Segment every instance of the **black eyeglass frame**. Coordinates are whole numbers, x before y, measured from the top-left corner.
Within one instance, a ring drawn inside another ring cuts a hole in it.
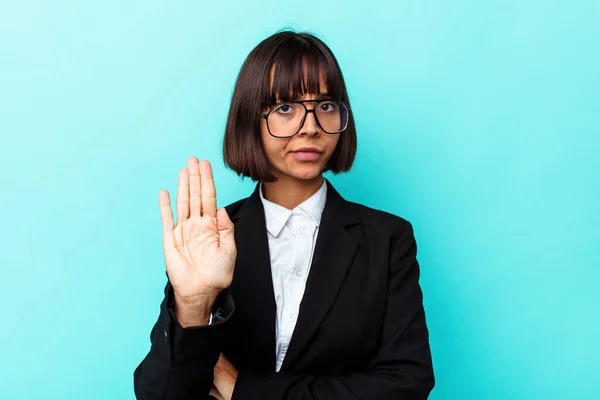
[[[278,104],[271,108],[268,113],[258,115],[266,121],[268,131],[270,135],[276,138],[289,138],[294,136],[299,133],[302,128],[309,113],[313,113],[318,126],[324,132],[328,134],[339,134],[347,129],[350,116],[350,108],[346,104],[341,101],[337,101],[330,99],[321,99],[317,100],[304,100],[288,101]],[[268,117],[272,112],[286,104],[302,104],[305,110],[305,113],[299,125],[298,130],[294,134],[283,136],[278,136],[272,133],[269,126]],[[323,128],[315,111],[319,103],[323,103],[326,102],[332,102],[337,103],[340,107],[342,106],[346,108],[348,115],[345,125],[341,130],[334,132],[328,132]],[[308,109],[304,103],[308,103],[315,103],[314,108]]]

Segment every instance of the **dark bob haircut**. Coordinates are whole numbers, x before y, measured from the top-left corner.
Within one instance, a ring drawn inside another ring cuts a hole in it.
[[[305,94],[320,94],[320,79],[324,78],[328,94],[334,99],[345,103],[351,109],[345,84],[339,64],[328,46],[318,38],[308,33],[298,33],[291,31],[281,31],[265,39],[252,50],[241,67],[236,83],[231,102],[224,136],[223,153],[225,164],[240,176],[249,177],[254,181],[276,181],[262,146],[260,114],[280,101],[293,100]],[[324,170],[338,173],[350,170],[356,154],[356,131],[352,112],[350,112],[347,129],[341,133],[336,147]]]

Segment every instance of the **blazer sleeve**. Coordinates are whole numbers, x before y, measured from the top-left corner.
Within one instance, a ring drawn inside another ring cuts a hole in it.
[[[390,274],[387,305],[384,320],[382,343],[378,351],[361,373],[356,373],[346,376],[317,376],[309,374],[299,374],[275,372],[271,373],[254,373],[240,371],[234,389],[232,400],[260,399],[269,400],[326,400],[345,399],[368,400],[426,400],[434,386],[434,376],[424,309],[422,303],[422,293],[419,283],[420,271],[416,256],[417,249],[412,226],[408,221],[403,220],[404,224],[401,235],[394,241],[391,257]]]
[[[159,317],[150,334],[151,347],[149,352],[134,372],[134,390],[136,398],[141,400],[168,399],[207,399],[213,384],[213,370],[221,351],[228,323],[234,311],[234,303],[228,289],[223,291],[217,298],[212,311],[212,325],[184,328],[179,324],[174,311],[174,298],[172,286],[167,282],[164,299],[161,304]]]

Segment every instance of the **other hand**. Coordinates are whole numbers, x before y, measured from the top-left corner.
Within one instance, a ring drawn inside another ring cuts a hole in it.
[[[210,394],[218,399],[231,400],[238,374],[238,372],[234,366],[227,360],[222,353],[214,369],[214,383],[213,389]]]

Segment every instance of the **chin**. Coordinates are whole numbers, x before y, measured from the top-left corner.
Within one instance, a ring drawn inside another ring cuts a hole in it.
[[[271,163],[272,170],[277,178],[281,179],[290,178],[303,181],[310,181],[318,178],[322,176],[325,163],[322,159],[317,162],[284,162],[278,165]]]
[[[289,171],[287,175],[295,178],[301,180],[312,180],[317,178],[321,176],[322,172],[322,168],[319,164],[319,166],[310,166],[294,168],[293,170]]]
[[[276,177],[285,179],[286,178],[290,178],[302,181],[311,181],[320,178],[322,175],[327,163],[331,156],[330,152],[326,152],[317,159],[313,161],[305,161],[297,160],[294,156],[289,153],[285,154],[282,158],[275,160],[269,160],[273,171]]]

